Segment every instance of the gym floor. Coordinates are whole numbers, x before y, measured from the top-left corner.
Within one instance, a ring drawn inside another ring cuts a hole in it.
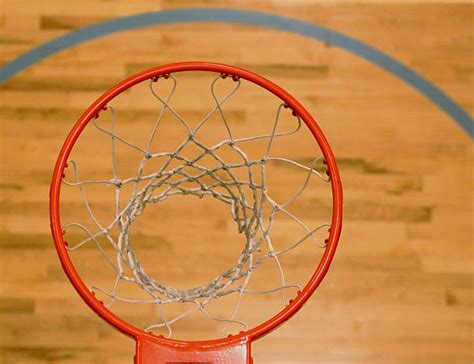
[[[48,193],[54,162],[66,135],[83,110],[101,94],[122,79],[146,68],[177,61],[205,60],[241,66],[276,81],[295,96],[314,114],[336,154],[344,186],[345,198],[343,235],[331,269],[317,292],[293,319],[252,346],[255,363],[427,363],[466,364],[474,361],[473,336],[473,152],[472,133],[474,52],[472,26],[474,7],[471,3],[390,2],[248,1],[141,0],[125,1],[0,0],[0,78],[1,171],[0,178],[0,363],[132,363],[134,342],[116,331],[89,310],[76,293],[61,269],[49,230]],[[108,33],[105,23],[136,14],[195,9],[225,9],[223,21],[170,21]],[[314,34],[305,36],[272,25],[272,21],[259,25],[255,24],[267,13],[314,25]],[[60,51],[51,53],[34,50],[50,41],[97,23],[94,37],[73,42],[66,37]],[[235,22],[240,10],[260,14],[251,22]],[[167,222],[168,236],[179,232],[183,222],[178,219]],[[294,155],[307,157],[302,145],[294,145]],[[193,216],[197,230],[206,216]],[[376,58],[377,51],[388,57]],[[23,63],[14,60],[23,55]],[[189,248],[199,250],[199,243]]]

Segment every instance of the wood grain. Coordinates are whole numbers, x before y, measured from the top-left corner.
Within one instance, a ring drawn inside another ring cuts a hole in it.
[[[234,64],[267,76],[296,96],[316,117],[332,145],[337,156],[345,190],[345,223],[341,244],[327,279],[300,313],[282,327],[253,345],[255,363],[436,363],[465,364],[473,362],[473,261],[472,140],[440,109],[397,78],[362,59],[330,45],[283,32],[241,25],[191,23],[147,28],[113,34],[61,52],[25,70],[0,87],[1,168],[0,181],[0,363],[132,363],[134,344],[89,311],[69,284],[60,267],[49,232],[48,189],[54,161],[65,136],[81,112],[106,89],[127,76],[145,68],[169,62],[198,59]],[[107,19],[161,9],[216,6],[259,10],[303,19],[344,33],[378,48],[416,70],[443,90],[469,113],[474,114],[473,81],[472,4],[440,3],[325,3],[306,1],[106,1],[90,0],[77,2],[17,0],[1,0],[0,5],[0,61],[2,65],[34,47],[60,35]],[[221,217],[221,205],[208,203],[209,218],[190,210],[180,218],[178,209],[186,209],[185,201],[167,205],[166,223],[158,233],[145,224],[144,249],[153,249],[158,244],[163,250],[146,258],[163,264],[158,272],[182,285],[185,268],[172,262],[190,252],[185,266],[195,267],[196,280],[219,271],[230,255],[238,254],[237,244],[217,245],[231,235],[233,222]],[[241,132],[268,116],[264,101],[258,103],[244,97],[245,111],[235,107],[229,110]],[[314,210],[322,195],[313,192],[295,206],[295,211],[314,222],[327,212],[327,206]],[[146,120],[153,112],[149,101],[139,99],[124,108],[124,119]],[[303,276],[314,261],[305,253],[295,254],[284,263],[290,275]],[[306,163],[312,159],[311,140],[303,138],[285,149],[291,157]],[[300,178],[287,169],[278,169],[275,190],[284,197],[288,184]],[[185,115],[190,117],[207,109],[199,99],[188,98],[179,101]],[[194,317],[189,324],[178,327],[193,336],[214,330]],[[267,307],[257,302],[249,318],[260,317]],[[285,226],[278,233],[283,239],[294,234]],[[213,257],[204,266],[202,251],[213,252]],[[262,280],[275,280],[274,271],[264,271]],[[83,263],[93,257],[93,249],[84,251]],[[71,196],[69,214],[78,206]],[[189,222],[186,232],[181,233],[185,219]],[[199,84],[204,79],[195,77],[190,83]],[[90,274],[103,274],[95,266]]]

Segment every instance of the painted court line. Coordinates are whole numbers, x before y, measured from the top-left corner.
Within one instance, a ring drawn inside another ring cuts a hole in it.
[[[434,103],[456,122],[473,138],[474,134],[474,123],[471,117],[454,101],[442,91],[415,71],[404,65],[388,55],[358,40],[333,30],[292,18],[260,12],[230,9],[212,8],[204,8],[194,9],[169,10],[139,14],[115,19],[89,26],[56,38],[27,52],[0,68],[0,83],[4,82],[24,69],[55,53],[93,39],[98,38],[116,32],[154,25],[193,22],[210,22],[235,23],[259,26],[276,29],[302,35],[322,41],[346,50],[375,64],[399,78],[417,90]]]

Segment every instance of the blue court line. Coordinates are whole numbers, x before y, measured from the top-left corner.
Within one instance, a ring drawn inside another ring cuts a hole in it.
[[[139,14],[115,19],[89,26],[56,38],[27,52],[0,68],[0,84],[24,69],[55,53],[82,43],[86,41],[116,32],[154,25],[193,22],[208,22],[235,23],[260,26],[291,32],[316,39],[344,49],[375,64],[396,76],[420,92],[437,105],[464,129],[474,139],[474,123],[472,119],[464,110],[442,91],[419,74],[386,54],[358,40],[333,30],[292,18],[260,12],[218,8],[192,8],[188,9],[169,10]]]

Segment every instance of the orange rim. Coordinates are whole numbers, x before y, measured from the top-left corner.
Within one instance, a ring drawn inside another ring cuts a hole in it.
[[[265,335],[282,324],[296,313],[309,298],[325,277],[335,253],[342,229],[343,201],[342,185],[335,158],[328,142],[322,131],[312,116],[295,98],[282,88],[265,78],[243,69],[228,65],[208,62],[180,62],[156,67],[137,74],[121,82],[99,97],[80,117],[68,135],[61,149],[55,166],[50,189],[50,209],[51,229],[58,255],[64,270],[76,290],[86,303],[101,317],[116,328],[125,334],[135,338],[139,342],[146,341],[168,346],[186,348],[190,347],[199,350],[206,350],[234,345],[243,342],[247,343]],[[60,196],[63,174],[70,154],[75,143],[83,130],[89,122],[112,99],[125,90],[141,82],[154,77],[185,71],[205,71],[221,73],[239,77],[262,87],[275,95],[288,105],[305,123],[313,135],[323,154],[328,168],[333,198],[333,209],[330,233],[324,253],[315,271],[306,285],[288,305],[275,316],[255,327],[230,337],[203,341],[185,341],[165,338],[145,331],[129,324],[107,309],[92,293],[85,284],[76,270],[67,251],[62,229],[60,214]]]

